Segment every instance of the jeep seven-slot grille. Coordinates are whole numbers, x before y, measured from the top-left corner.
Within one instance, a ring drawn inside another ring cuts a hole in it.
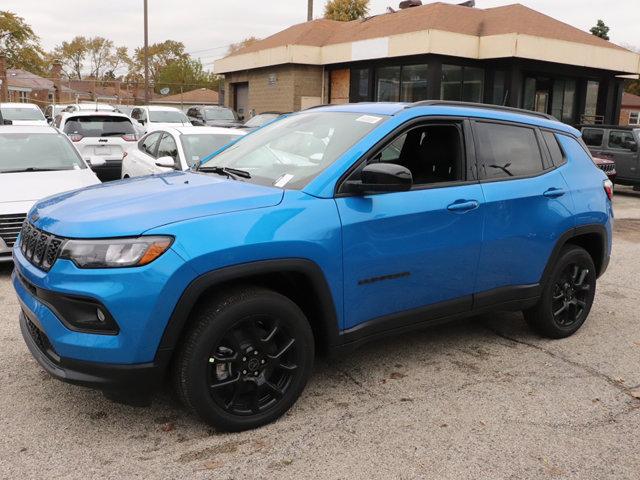
[[[29,262],[41,269],[47,271],[53,266],[59,254],[63,239],[38,229],[26,221],[20,234],[20,248],[22,253]]]
[[[605,172],[612,172],[615,168],[615,164],[601,164],[597,166]]]
[[[0,236],[7,246],[8,247],[13,247],[20,232],[27,214],[9,214],[7,215],[0,215]]]

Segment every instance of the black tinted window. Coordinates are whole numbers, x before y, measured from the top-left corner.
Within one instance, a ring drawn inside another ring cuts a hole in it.
[[[140,145],[140,149],[145,153],[152,156],[155,156],[155,146],[160,136],[160,133],[153,133],[148,136],[142,141]]]
[[[158,149],[157,158],[166,157],[170,157],[177,161],[178,151],[176,143],[173,137],[169,134],[165,134],[162,138],[159,144]]]
[[[477,126],[478,140],[481,162],[484,166],[484,178],[492,179],[518,177],[532,175],[539,173],[543,170],[543,166],[541,154],[534,129],[525,127],[479,122]]]
[[[548,146],[551,157],[552,162],[554,166],[560,166],[566,162],[564,154],[558,142],[557,138],[553,132],[543,131],[542,133],[546,144]]]
[[[636,143],[632,131],[611,131],[609,135],[608,144],[610,148],[632,151]]]
[[[601,146],[603,141],[604,131],[599,129],[584,129],[582,132],[582,137],[586,145],[591,146]]]
[[[128,118],[120,117],[97,115],[90,115],[92,116],[73,117],[67,120],[64,126],[64,133],[69,134],[78,134],[84,137],[97,137],[120,136],[129,134],[132,135],[136,133],[131,122]]]

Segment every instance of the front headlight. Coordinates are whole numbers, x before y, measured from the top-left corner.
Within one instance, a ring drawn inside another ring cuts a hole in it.
[[[59,258],[71,260],[80,268],[109,268],[143,266],[150,263],[162,255],[171,245],[173,241],[173,237],[155,236],[99,240],[69,240],[64,243]]]

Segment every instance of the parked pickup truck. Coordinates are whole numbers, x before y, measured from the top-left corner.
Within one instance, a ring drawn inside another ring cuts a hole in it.
[[[612,160],[615,162],[615,168],[617,175],[615,179],[617,184],[628,185],[640,188],[640,153],[637,148],[640,141],[640,129],[629,126],[591,125],[581,127],[583,139],[594,157]]]

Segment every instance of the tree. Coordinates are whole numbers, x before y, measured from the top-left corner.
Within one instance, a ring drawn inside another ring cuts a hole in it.
[[[165,66],[159,73],[158,78],[154,86],[157,93],[165,87],[168,87],[172,93],[179,93],[180,85],[187,91],[202,87],[213,88],[217,86],[217,79],[212,73],[204,71],[202,63],[198,60],[183,58],[172,62]]]
[[[369,12],[369,0],[329,0],[325,6],[324,18],[339,21],[350,21],[366,17]]]
[[[231,44],[228,49],[227,55],[231,55],[236,53],[242,49],[250,45],[259,41],[260,39],[254,36],[246,38],[239,42]]]
[[[53,55],[62,61],[65,74],[70,78],[83,79],[83,72],[88,71],[88,77],[100,80],[115,76],[116,71],[129,63],[128,51],[126,47],[114,47],[113,41],[100,37],[87,38],[82,36],[77,36],[68,42],[64,42],[55,49]]]
[[[592,27],[590,30],[591,34],[592,34],[605,40],[609,40],[609,36],[608,34],[610,30],[610,28],[605,24],[603,20],[599,19],[597,22],[596,26]]]
[[[82,36],[76,36],[70,42],[64,41],[54,49],[53,56],[59,59],[62,63],[64,74],[69,78],[81,80],[83,75],[83,70],[87,54],[88,54],[88,39]]]
[[[154,84],[158,81],[161,71],[173,62],[189,59],[189,55],[184,51],[185,47],[182,42],[171,40],[167,40],[161,43],[156,43],[149,46],[148,50],[150,74],[150,82]],[[130,80],[141,81],[143,77],[144,67],[144,48],[136,48],[133,58],[129,66],[129,73],[126,77]]]
[[[8,68],[20,68],[36,74],[44,74],[46,70],[46,63],[44,52],[41,47],[39,38],[33,31],[30,25],[27,24],[24,19],[9,11],[0,11],[0,51],[6,55]]]

